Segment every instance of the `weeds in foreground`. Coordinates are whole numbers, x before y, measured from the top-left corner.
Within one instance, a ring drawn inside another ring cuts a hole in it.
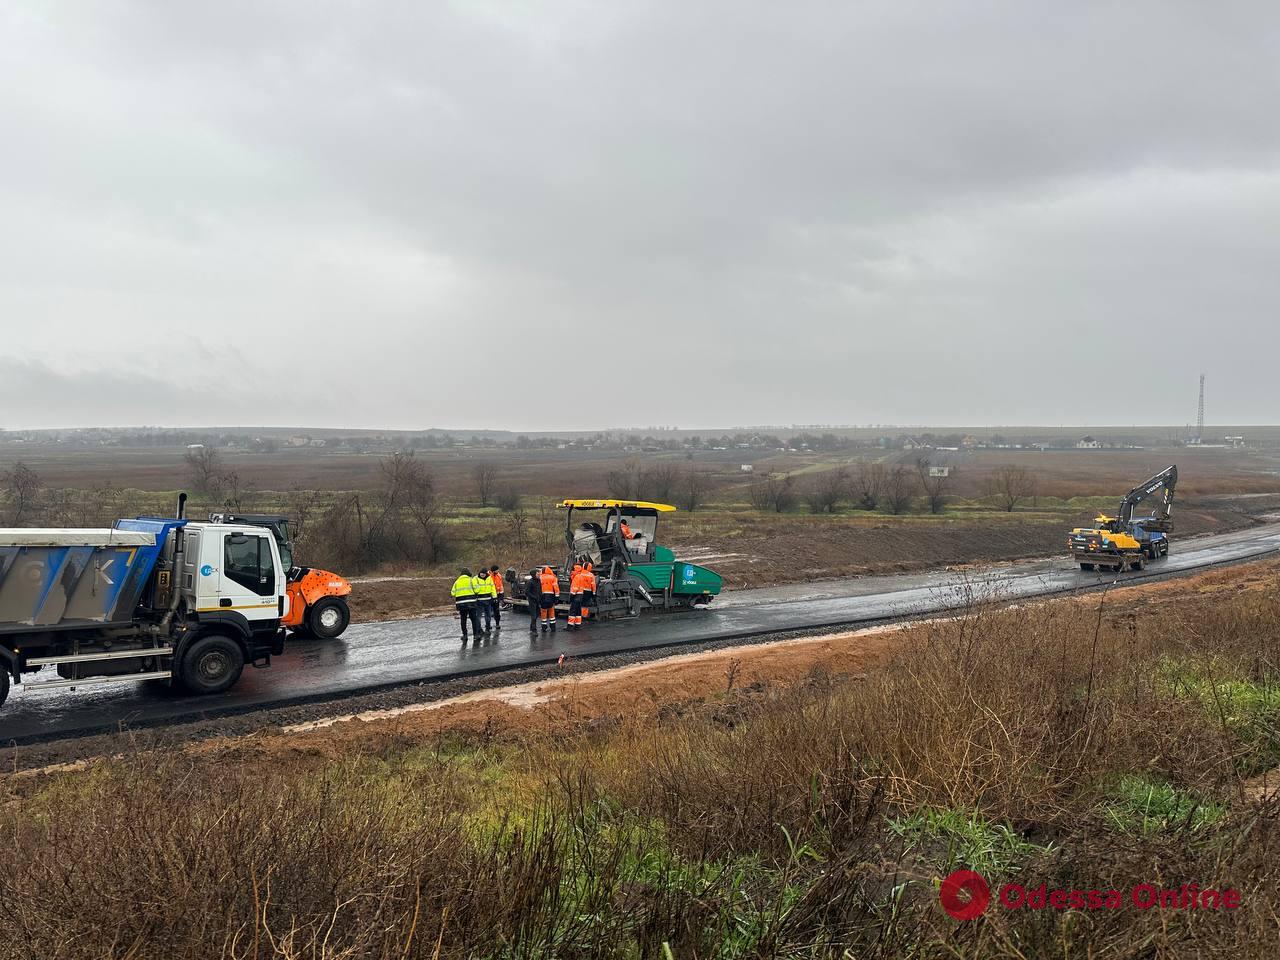
[[[1044,855],[1052,852],[1052,845],[1038,845],[1028,841],[1007,824],[990,822],[973,811],[928,809],[888,820],[891,830],[906,841],[909,849],[920,849],[928,852],[932,862],[944,873],[962,867],[975,870],[987,876],[1002,876],[1017,872],[1021,864],[1031,857]]]
[[[1199,831],[1220,821],[1228,814],[1224,805],[1204,800],[1190,791],[1137,775],[1124,775],[1108,791],[1108,798],[1102,808],[1109,823],[1118,831],[1146,834],[1164,830]]]
[[[856,683],[822,671],[792,690],[737,687],[669,718],[582,731],[564,740],[449,738],[282,764],[142,752],[9,793],[0,836],[0,959],[57,960],[121,955],[141,960],[499,957],[988,957],[1140,955],[1269,956],[1280,911],[1280,800],[1242,807],[1240,757],[1256,749],[1258,728],[1238,718],[1271,715],[1268,694],[1280,677],[1280,600],[1242,596],[1190,620],[1169,609],[1157,619],[1064,604],[1001,612],[978,604],[959,620],[903,633],[900,658]],[[1118,911],[1103,915],[1020,911],[957,925],[938,910],[934,879],[960,864],[1036,882],[1122,889],[1143,881],[1237,887],[1245,904],[1231,915]]]

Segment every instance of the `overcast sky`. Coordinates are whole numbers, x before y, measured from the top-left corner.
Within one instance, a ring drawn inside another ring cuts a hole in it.
[[[1207,373],[1210,423],[1280,423],[1280,8],[1270,2],[743,2],[430,2],[19,0],[0,9],[0,426],[277,424],[310,426],[575,428],[783,423],[1079,424],[1184,423],[1194,419],[1198,373]]]

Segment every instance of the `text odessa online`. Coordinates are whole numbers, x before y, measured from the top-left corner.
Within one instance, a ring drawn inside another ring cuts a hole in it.
[[[1217,889],[1200,889],[1197,883],[1185,884],[1178,888],[1166,889],[1147,883],[1136,884],[1126,895],[1118,890],[1048,889],[1046,883],[1030,890],[1016,883],[1010,883],[1000,887],[999,902],[1008,909],[1119,909],[1127,905],[1142,909],[1237,909],[1241,902],[1241,892],[1233,888]]]

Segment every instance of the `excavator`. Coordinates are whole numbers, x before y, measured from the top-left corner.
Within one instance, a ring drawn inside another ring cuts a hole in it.
[[[1121,501],[1115,517],[1101,515],[1095,518],[1094,527],[1073,529],[1068,537],[1067,545],[1074,559],[1084,571],[1105,570],[1121,572],[1126,569],[1141,570],[1147,562],[1168,555],[1169,547],[1168,533],[1172,530],[1171,513],[1178,473],[1176,465],[1171,465],[1132,490]],[[1157,507],[1150,515],[1135,518],[1133,514],[1136,506],[1156,494],[1160,497]]]

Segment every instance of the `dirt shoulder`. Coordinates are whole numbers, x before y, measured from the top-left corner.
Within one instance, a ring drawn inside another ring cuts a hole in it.
[[[359,714],[348,713],[295,725],[255,737],[253,748],[267,758],[275,751],[308,751],[327,745],[370,744],[383,738],[426,737],[453,730],[486,732],[503,736],[564,732],[587,723],[607,723],[617,718],[655,718],[688,703],[721,696],[736,688],[786,687],[820,674],[855,678],[885,663],[907,634],[928,629],[927,623],[879,626],[815,637],[798,637],[748,646],[736,646],[667,657],[659,661],[560,677],[553,675],[548,679],[475,692],[445,700]],[[1148,608],[1176,603],[1184,614],[1201,604],[1214,604],[1222,594],[1273,589],[1280,574],[1280,558],[1168,581],[1142,584],[1109,591],[1104,602],[1108,617],[1119,622],[1141,614]],[[1101,602],[1097,594],[1076,598],[1042,601],[1047,605],[1078,604],[1095,607]]]

